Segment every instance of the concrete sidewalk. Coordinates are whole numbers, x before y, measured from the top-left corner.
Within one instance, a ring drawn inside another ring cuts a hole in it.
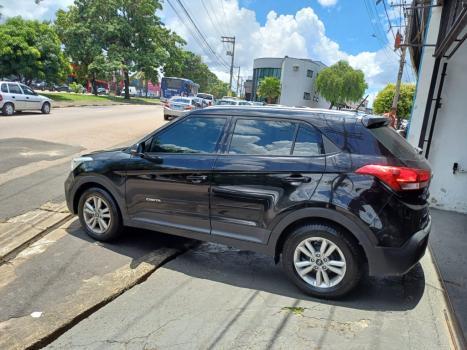
[[[443,279],[450,299],[464,336],[464,343],[467,338],[467,215],[453,212],[432,209],[431,211],[433,222],[432,231],[430,239],[430,245],[437,262],[441,275]]]
[[[179,256],[161,268],[143,283],[133,288],[80,323],[49,345],[49,349],[285,349],[340,349],[452,349],[444,315],[446,307],[439,281],[429,254],[406,277],[385,279],[370,279],[364,282],[355,293],[344,300],[329,302],[306,297],[295,288],[286,278],[280,267],[274,265],[270,258],[209,243],[205,243],[195,249]]]

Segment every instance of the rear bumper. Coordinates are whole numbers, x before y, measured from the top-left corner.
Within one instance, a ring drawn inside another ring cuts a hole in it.
[[[179,117],[181,117],[186,115],[191,111],[189,110],[176,110],[165,107],[164,108],[164,116]]]
[[[405,244],[400,247],[395,248],[381,247],[376,247],[371,251],[372,258],[368,257],[371,262],[369,265],[369,274],[375,276],[380,276],[403,275],[413,268],[424,255],[427,247],[429,235],[431,228],[431,217],[425,228],[415,233]]]

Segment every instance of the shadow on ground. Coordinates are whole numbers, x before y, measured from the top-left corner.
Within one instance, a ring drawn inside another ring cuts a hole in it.
[[[174,262],[163,267],[200,279],[204,279],[248,289],[257,290],[301,300],[308,300],[347,308],[377,311],[401,311],[413,309],[419,302],[424,293],[425,285],[425,278],[422,266],[418,263],[406,276],[385,278],[365,278],[355,291],[345,298],[338,301],[328,301],[315,299],[307,296],[295,287],[287,278],[280,265],[275,265],[272,258],[252,252],[242,251],[225,246],[211,243],[194,244],[194,248],[180,257]],[[120,254],[124,254],[133,258],[132,265],[137,266],[142,260],[143,253],[160,247],[161,241],[166,246],[185,244],[193,244],[193,241],[149,231],[136,229],[127,229],[124,235],[118,240],[112,243],[99,243],[104,247]],[[90,242],[94,241],[81,230],[75,227],[69,233]]]

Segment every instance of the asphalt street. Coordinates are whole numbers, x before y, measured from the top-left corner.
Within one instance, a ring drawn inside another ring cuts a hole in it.
[[[162,109],[158,106],[120,105],[110,106],[54,109],[50,115],[43,115],[39,113],[25,113],[11,117],[0,117],[0,221],[16,216],[36,208],[46,202],[58,202],[64,200],[63,184],[70,167],[70,161],[74,156],[96,150],[128,145],[150,132],[156,129],[164,123]]]

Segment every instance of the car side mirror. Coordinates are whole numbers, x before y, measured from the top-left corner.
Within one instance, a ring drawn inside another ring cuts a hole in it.
[[[145,146],[144,143],[138,143],[132,146],[131,151],[130,150],[131,155],[138,157],[144,157],[144,151]]]

